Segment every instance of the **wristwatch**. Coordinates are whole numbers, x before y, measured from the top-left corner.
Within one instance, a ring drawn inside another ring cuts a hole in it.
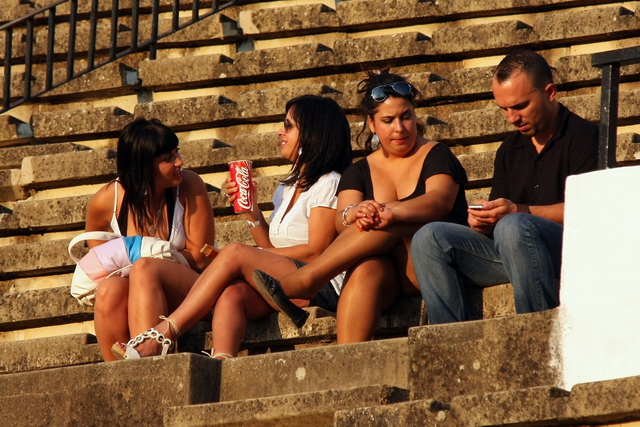
[[[259,227],[261,223],[260,224],[260,219],[259,219],[255,221],[245,220],[247,224],[250,228],[255,228]]]

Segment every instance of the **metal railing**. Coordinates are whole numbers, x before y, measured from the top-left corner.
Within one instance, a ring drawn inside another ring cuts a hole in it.
[[[603,169],[612,168],[617,166],[616,152],[617,140],[617,127],[620,73],[620,69],[621,65],[640,63],[640,47],[629,48],[604,52],[592,55],[592,65],[598,67],[602,68],[602,86],[601,93],[600,126],[598,160],[598,169]]]
[[[230,0],[222,4],[217,1],[183,0],[163,0],[164,10],[161,11],[160,0],[146,0],[147,5],[151,1],[151,27],[149,37],[140,40],[140,15],[146,10],[140,6],[141,0],[129,0],[132,8],[120,9],[120,0],[101,0],[103,4],[110,1],[111,5],[110,11],[106,8],[100,9],[99,0],[84,0],[85,3],[91,2],[90,11],[78,13],[78,0],[57,0],[51,4],[9,23],[0,26],[0,36],[4,34],[4,56],[0,61],[4,69],[3,99],[1,113],[31,100],[93,70],[131,53],[148,49],[150,58],[155,60],[158,40],[227,8],[238,4],[243,0]],[[99,52],[97,45],[98,23],[99,19],[110,24],[110,43],[106,58],[96,63],[96,57]],[[56,33],[64,30],[68,31],[66,50],[66,71],[61,79],[54,80],[54,70],[57,61],[64,64],[64,54],[56,54]],[[76,46],[78,29],[88,22],[89,34],[86,52],[77,52]],[[36,44],[36,28],[47,30],[45,53],[34,51]],[[122,18],[127,18],[131,34],[130,41],[124,45],[119,36]],[[159,17],[161,13],[171,14],[171,28],[159,34]],[[20,83],[19,70],[23,68],[23,87],[22,94],[12,94],[12,79],[15,75]],[[44,75],[44,82],[38,82],[33,73],[34,64],[46,64]],[[191,17],[187,19],[180,19],[180,12],[187,13],[191,4]],[[63,5],[68,5],[68,14],[63,15],[57,13]],[[19,52],[14,58],[14,50],[16,46],[24,49],[24,54]],[[78,60],[86,58],[86,66],[78,66]]]

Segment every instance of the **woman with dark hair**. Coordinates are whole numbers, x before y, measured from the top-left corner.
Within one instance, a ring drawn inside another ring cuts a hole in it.
[[[213,244],[215,237],[214,218],[204,182],[197,174],[184,170],[178,147],[179,141],[174,132],[157,120],[139,118],[125,126],[118,140],[117,153],[117,179],[103,186],[92,198],[89,204],[85,231],[112,231],[123,236],[137,235],[158,237],[169,242],[187,259],[191,268],[161,259],[141,258],[133,264],[128,278],[115,275],[101,282],[96,292],[94,311],[94,323],[100,349],[105,361],[116,360],[110,350],[114,341],[127,340],[152,326],[159,315],[165,315],[183,300],[197,276],[211,261],[199,252],[205,243]],[[89,241],[90,248],[104,242]]]
[[[465,171],[446,145],[423,137],[424,129],[416,120],[414,101],[419,92],[401,76],[382,72],[372,73],[361,83],[359,92],[364,94],[359,108],[365,121],[361,135],[368,130],[366,144],[368,155],[348,168],[344,173],[339,186],[336,226],[340,234],[324,253],[301,269],[277,276],[258,270],[253,274],[257,289],[272,304],[302,324],[307,316],[289,298],[308,298],[316,292],[328,278],[341,271],[347,272],[337,311],[338,343],[356,342],[372,339],[382,310],[388,307],[401,295],[420,295],[410,253],[410,243],[415,232],[424,224],[433,221],[450,221],[466,225],[467,211],[464,189],[467,179]]]
[[[183,303],[157,326],[133,339],[128,344],[114,343],[113,352],[124,358],[135,358],[167,352],[182,331],[189,329],[215,306],[212,326],[214,346],[212,357],[226,358],[236,356],[245,331],[247,319],[260,319],[274,310],[252,287],[252,272],[259,268],[275,275],[286,274],[313,260],[329,246],[337,234],[335,228],[336,192],[341,174],[352,161],[349,124],[340,106],[329,98],[306,95],[291,100],[287,103],[285,123],[278,132],[282,156],[293,163],[290,175],[280,184],[273,198],[274,208],[270,223],[266,221],[255,199],[252,211],[244,214],[258,248],[234,242],[223,248],[198,279]],[[302,306],[313,304],[335,311],[342,280],[341,271],[326,279],[315,294],[296,302]],[[231,203],[235,199],[238,187],[227,180],[225,191]],[[254,182],[253,189],[257,193],[257,186]]]

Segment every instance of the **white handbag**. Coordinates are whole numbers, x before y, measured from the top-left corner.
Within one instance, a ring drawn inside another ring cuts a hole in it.
[[[124,237],[117,234],[108,232],[95,231],[82,233],[71,240],[68,247],[69,256],[77,263],[73,277],[70,292],[82,305],[93,306],[96,289],[101,281],[114,275],[128,277],[130,267],[138,259],[142,257],[161,258],[189,266],[188,260],[169,242],[155,237],[143,236],[128,236]],[[78,243],[87,240],[103,240],[107,242],[91,249],[83,258],[79,259],[72,254],[72,248]]]

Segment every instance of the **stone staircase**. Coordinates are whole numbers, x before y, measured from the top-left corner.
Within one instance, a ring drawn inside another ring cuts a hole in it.
[[[68,293],[74,266],[66,251],[69,240],[83,229],[88,199],[102,185],[115,177],[115,145],[120,129],[136,117],[156,117],[177,131],[186,168],[199,172],[208,185],[219,244],[252,240],[243,220],[239,222],[218,192],[230,160],[253,159],[261,209],[267,210],[279,178],[289,170],[279,153],[276,136],[288,98],[307,93],[331,97],[346,109],[351,125],[356,158],[364,154],[356,137],[363,123],[355,114],[363,68],[393,66],[393,71],[405,75],[423,94],[416,109],[429,137],[449,144],[468,172],[468,200],[488,196],[496,147],[512,129],[492,101],[490,77],[501,56],[514,47],[532,48],[544,55],[553,67],[562,103],[594,123],[599,120],[601,70],[591,67],[591,54],[638,45],[640,41],[640,1],[575,0],[485,1],[352,0],[339,2],[253,1],[228,9],[159,42],[157,60],[149,61],[147,51],[127,56],[0,116],[0,374],[0,418],[15,426],[50,425],[306,425],[557,425],[612,424],[639,419],[636,378],[576,386],[571,392],[554,388],[553,356],[548,347],[548,326],[555,312],[513,317],[509,284],[469,295],[482,321],[458,325],[425,326],[419,298],[401,300],[384,314],[374,342],[336,347],[334,314],[312,307],[310,320],[301,330],[276,313],[249,326],[240,358],[221,362],[188,353],[134,362],[102,363],[93,332],[92,309],[80,306]],[[618,160],[622,166],[637,164],[640,157],[640,65],[622,66],[618,134]],[[4,0],[0,6],[0,23],[22,16],[52,0]],[[210,347],[210,327],[203,321],[181,340],[182,350],[197,351]],[[14,61],[24,61],[20,38],[14,37]],[[132,2],[120,0],[120,12],[126,25]],[[78,9],[86,15],[90,0],[79,0]],[[13,75],[12,90],[21,91],[20,76]],[[142,28],[151,0],[143,0]],[[42,64],[35,63],[36,80],[43,78]],[[107,37],[98,40],[103,51],[109,48]],[[99,2],[108,15],[111,2]],[[120,37],[130,35],[125,24]]]

